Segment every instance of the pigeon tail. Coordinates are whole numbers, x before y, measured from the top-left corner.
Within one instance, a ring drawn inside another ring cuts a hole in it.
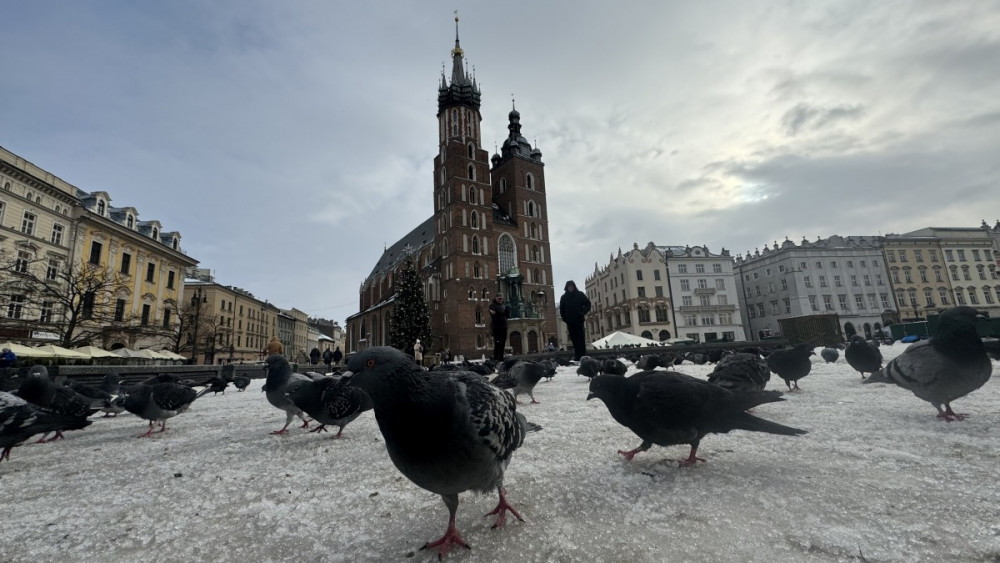
[[[733,428],[751,431],[782,435],[799,435],[806,434],[807,431],[787,426],[763,419],[745,412],[736,415],[730,418]]]

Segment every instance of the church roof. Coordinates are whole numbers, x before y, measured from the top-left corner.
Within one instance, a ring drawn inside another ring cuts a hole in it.
[[[435,232],[433,216],[427,219],[407,234],[390,246],[386,248],[369,275],[367,280],[379,274],[390,270],[406,256],[409,252],[416,251],[433,244]]]

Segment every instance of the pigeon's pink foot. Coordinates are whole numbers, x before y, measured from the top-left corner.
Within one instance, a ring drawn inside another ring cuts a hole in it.
[[[636,454],[646,451],[641,448],[635,448],[637,449],[627,451],[619,449],[617,453],[623,455],[626,460],[630,461],[634,458]]]
[[[10,452],[12,448],[13,447],[9,446],[8,447],[4,447],[2,451],[0,451],[0,461],[2,461],[6,458],[9,462]]]
[[[308,428],[309,426],[309,421],[305,420],[303,420],[303,423],[301,427],[299,428]]]
[[[948,422],[957,421],[963,421],[970,416],[967,414],[956,413],[951,409],[950,405],[945,405],[945,410],[938,409],[939,413],[937,417]]]
[[[343,427],[341,427],[338,432],[335,436],[332,437],[335,439],[339,439],[342,437]]]
[[[287,433],[287,431],[288,433],[287,426],[279,430],[273,431],[269,434],[276,435],[283,435]]]
[[[467,549],[472,549],[461,537],[455,527],[455,518],[453,515],[449,520],[449,525],[444,535],[439,539],[424,545],[420,550],[441,547],[438,556],[439,560],[446,554],[454,543]]]
[[[541,403],[535,400],[533,398],[530,403],[531,404],[539,404]]]
[[[679,467],[686,467],[694,465],[699,461],[706,462],[706,460],[702,458],[696,456],[697,447],[692,447],[689,457],[685,459],[679,460]]]
[[[137,437],[142,438],[151,437],[154,432],[154,427],[151,425],[146,432]]]
[[[505,520],[505,512],[509,511],[519,520],[523,522],[524,520],[514,507],[508,503],[504,489],[499,489],[499,503],[495,509],[484,516],[497,515],[498,517],[497,521],[492,528],[503,527]]]
[[[327,430],[324,425],[321,425],[317,427],[308,431],[311,433],[315,433],[326,432]]]

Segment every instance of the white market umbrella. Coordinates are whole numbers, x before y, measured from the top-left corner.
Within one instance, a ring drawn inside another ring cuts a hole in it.
[[[36,349],[47,353],[47,357],[67,359],[90,359],[89,355],[73,350],[50,344],[36,347]]]
[[[616,346],[631,346],[638,345],[643,346],[654,345],[658,345],[660,342],[619,331],[617,331],[611,334],[591,343],[594,348],[610,348]]]
[[[103,349],[95,346],[84,346],[73,349],[74,350],[87,355],[91,358],[95,359],[106,358],[121,358],[121,356],[112,352]]]

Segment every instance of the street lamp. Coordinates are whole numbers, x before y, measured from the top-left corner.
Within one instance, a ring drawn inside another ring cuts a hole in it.
[[[194,319],[193,336],[192,363],[197,363],[198,349],[198,336],[201,304],[207,302],[207,297],[203,295],[202,288],[198,287],[191,299],[191,304],[194,309]]]

